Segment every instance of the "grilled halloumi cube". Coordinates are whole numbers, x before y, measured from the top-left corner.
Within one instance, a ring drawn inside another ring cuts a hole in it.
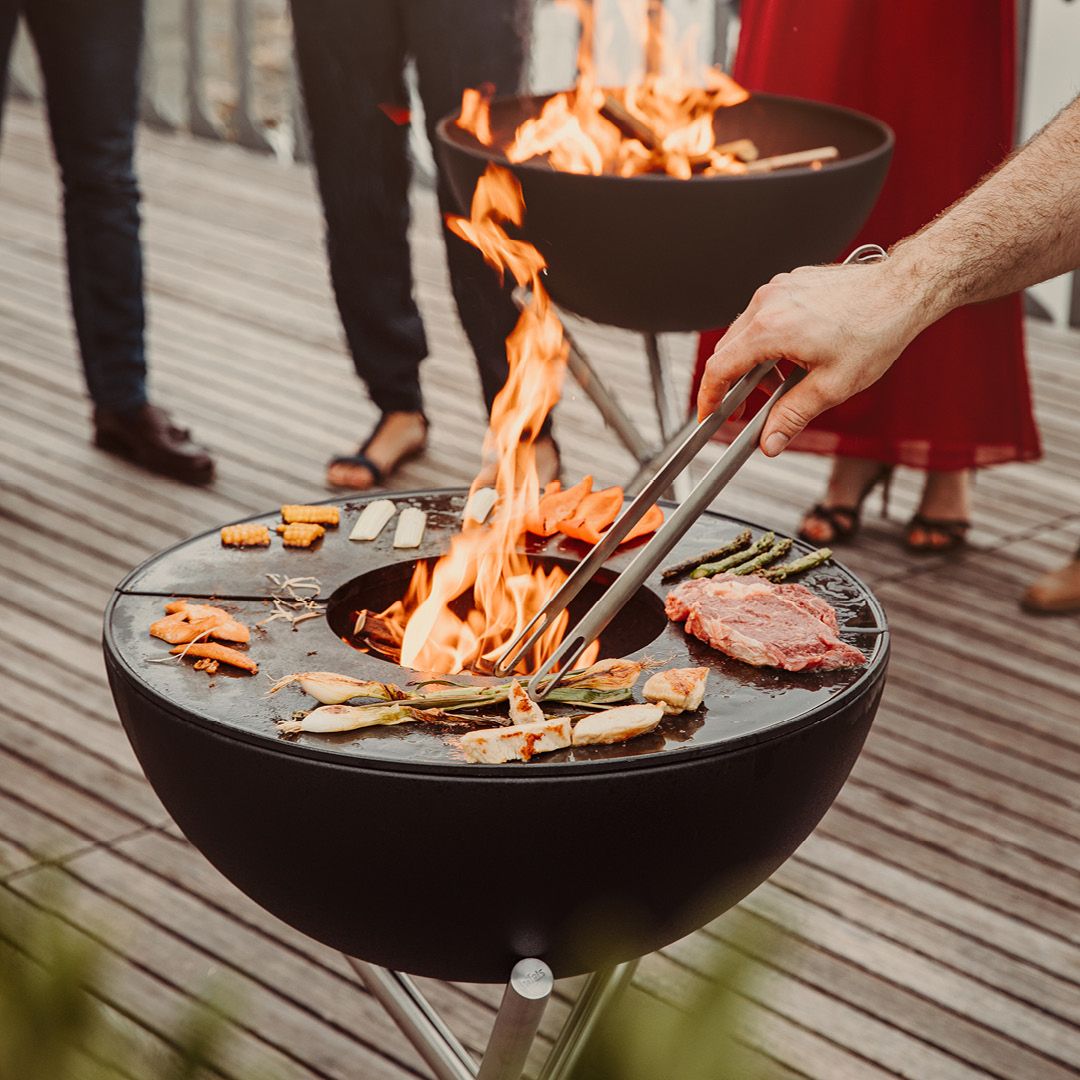
[[[529,761],[534,755],[564,748],[571,744],[571,730],[569,720],[565,718],[550,718],[543,721],[507,727],[472,731],[462,736],[460,742],[468,762],[497,764],[516,760]]]
[[[636,704],[618,707],[589,715],[578,721],[573,730],[572,741],[575,746],[624,742],[654,730],[660,723],[664,715],[663,708],[657,704]]]
[[[512,681],[509,696],[509,715],[514,724],[519,725],[529,723],[542,722],[545,717],[540,705],[532,700],[525,689],[516,681]]]
[[[650,677],[644,685],[643,694],[647,701],[661,705],[665,713],[671,715],[697,709],[702,704],[709,670],[703,667],[662,670]]]

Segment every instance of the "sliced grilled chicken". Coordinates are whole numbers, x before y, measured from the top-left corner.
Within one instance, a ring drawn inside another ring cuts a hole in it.
[[[512,681],[509,697],[509,716],[515,725],[542,722],[545,718],[540,705],[532,700],[525,689],[518,681]]]
[[[573,730],[573,742],[574,746],[624,742],[654,730],[663,718],[664,712],[662,706],[655,704],[637,704],[618,707],[593,714],[578,721]]]
[[[709,670],[703,667],[692,668],[672,669],[658,672],[649,678],[643,687],[643,696],[650,702],[660,704],[667,715],[676,714],[697,709],[702,704]]]
[[[461,745],[468,762],[497,764],[517,760],[528,762],[534,755],[564,748],[571,744],[571,730],[569,720],[565,718],[550,718],[543,721],[507,727],[473,731],[461,736]]]

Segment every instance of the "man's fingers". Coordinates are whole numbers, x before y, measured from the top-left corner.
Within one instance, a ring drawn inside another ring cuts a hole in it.
[[[821,391],[816,375],[812,372],[805,379],[781,397],[772,408],[764,426],[760,443],[762,451],[768,456],[775,457],[785,449],[792,438],[804,429],[811,420],[835,403]]]
[[[743,375],[754,367],[763,354],[756,341],[758,337],[748,323],[738,329],[738,320],[728,331],[709,360],[699,390],[697,403],[699,421],[715,411],[732,385]]]

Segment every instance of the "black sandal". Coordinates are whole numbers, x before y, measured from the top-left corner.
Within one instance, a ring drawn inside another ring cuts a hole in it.
[[[946,554],[967,546],[967,534],[971,526],[969,521],[961,519],[935,519],[916,513],[909,522],[906,531],[904,545],[907,550],[915,554]],[[945,542],[940,545],[928,543],[917,544],[912,541],[912,534],[917,528],[927,533],[935,533],[945,537]]]
[[[805,528],[801,528],[798,535],[801,540],[816,544],[826,544],[845,543],[852,541],[860,530],[862,509],[866,499],[879,484],[883,484],[882,501],[882,515],[887,515],[889,494],[894,466],[890,464],[884,464],[868,481],[854,506],[828,507],[821,503],[815,504],[805,517],[814,517],[827,523],[832,531],[832,537],[824,539],[813,538],[805,532]]]
[[[430,425],[426,415],[422,411],[420,415],[424,428],[424,439],[420,446],[401,455],[386,472],[367,456],[367,450],[380,433],[391,413],[383,413],[368,437],[354,454],[334,457],[327,463],[327,472],[338,464],[366,468],[372,476],[372,488],[385,486],[387,476],[403,464],[421,455],[427,449],[427,434]],[[329,488],[339,490],[357,490],[353,484],[337,484],[330,480],[328,475],[326,483]]]

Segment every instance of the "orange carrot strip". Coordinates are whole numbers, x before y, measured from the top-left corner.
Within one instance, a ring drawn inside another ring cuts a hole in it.
[[[638,537],[655,532],[664,523],[664,514],[659,506],[653,505],[634,526],[627,535],[620,543],[626,543]]]
[[[172,644],[185,639],[187,631],[186,616],[181,610],[169,614],[151,624],[149,628],[150,635]]]
[[[186,656],[205,657],[223,662],[246,671],[252,674],[257,674],[258,666],[247,654],[215,642],[197,642],[192,644],[178,645],[170,651],[175,655],[182,654]]]
[[[592,544],[596,543],[602,533],[617,517],[622,507],[624,499],[623,489],[616,486],[589,494],[581,502],[576,513],[570,518],[559,523],[558,529],[566,535]]]
[[[561,533],[571,538],[579,540],[590,545],[595,545],[601,538],[601,533],[591,523],[580,520],[575,520],[561,523],[558,529]]]
[[[568,489],[549,491],[545,488],[545,494],[540,500],[535,514],[530,516],[526,523],[526,530],[540,536],[550,536],[559,530],[560,523],[576,514],[582,501],[588,496],[592,488],[592,476],[586,476],[579,483]]]
[[[234,619],[230,618],[225,622],[212,628],[209,635],[213,638],[240,643],[246,643],[250,641],[250,630],[246,625]]]

